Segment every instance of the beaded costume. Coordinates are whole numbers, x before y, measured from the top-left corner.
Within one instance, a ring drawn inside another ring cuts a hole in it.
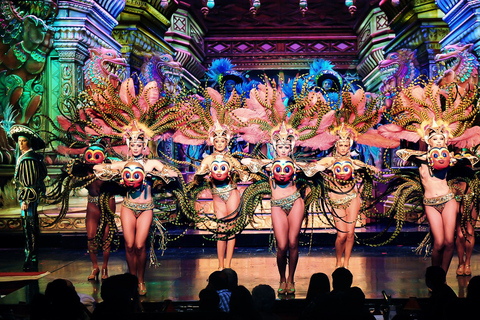
[[[440,197],[424,198],[422,182],[418,174],[405,169],[394,170],[396,177],[394,198],[393,205],[387,214],[396,215],[397,222],[401,225],[407,216],[413,211],[422,214],[419,210],[421,204],[434,207],[438,212],[442,212],[445,204],[455,198],[469,201],[464,204],[470,206],[471,202],[470,196],[455,186],[460,182],[466,182],[472,194],[477,194],[478,184],[474,179],[461,177],[460,175],[450,178],[444,173],[459,162],[463,162],[469,165],[473,165],[478,161],[477,157],[465,154],[454,155],[446,147],[452,145],[462,148],[471,148],[479,143],[478,131],[480,127],[472,127],[479,106],[475,103],[476,88],[461,96],[455,84],[439,87],[433,80],[427,81],[420,77],[406,88],[396,88],[396,94],[390,111],[392,123],[380,127],[379,131],[383,136],[394,139],[404,139],[408,141],[415,142],[422,140],[427,144],[428,150],[424,151],[401,149],[396,152],[397,156],[404,161],[411,161],[419,166],[427,165],[430,176],[438,176],[443,180],[448,182],[448,189],[446,194]],[[430,145],[430,139],[435,136],[442,136],[445,146],[441,148],[435,148]],[[464,228],[463,222],[469,219],[462,216],[462,228]],[[407,202],[414,205],[405,206]]]
[[[204,188],[209,188],[213,196],[219,198],[225,205],[229,201],[232,191],[237,190],[237,181],[246,179],[247,175],[242,169],[238,160],[228,150],[228,146],[235,133],[235,120],[230,112],[240,107],[244,99],[234,88],[227,100],[222,86],[220,92],[209,87],[201,91],[202,97],[195,95],[187,96],[176,105],[176,131],[172,137],[175,142],[194,146],[203,144],[214,145],[216,138],[223,138],[226,144],[225,150],[215,151],[203,159],[195,172],[194,179],[189,185],[190,196],[194,202]],[[194,209],[192,204],[188,217],[195,222],[204,225],[215,234],[214,240],[229,239],[235,234],[242,231],[245,226],[245,218],[237,214],[240,208],[229,214],[230,219],[221,219],[198,212]],[[217,228],[209,227],[213,221]],[[217,80],[221,83],[221,79]]]

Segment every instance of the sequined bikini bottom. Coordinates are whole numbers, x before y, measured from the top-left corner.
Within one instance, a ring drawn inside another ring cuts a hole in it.
[[[122,204],[122,206],[123,206],[133,211],[134,214],[137,219],[144,211],[145,211],[154,209],[154,205],[153,201],[151,201],[147,203],[136,203],[132,202],[125,198]]]
[[[336,199],[329,198],[331,206],[336,209],[345,209],[349,207],[352,200],[356,198],[357,197],[357,193],[356,192],[352,192],[352,193],[346,195],[345,197]]]
[[[301,197],[299,192],[297,190],[295,193],[291,195],[284,198],[278,199],[271,199],[271,207],[279,207],[288,215],[293,206],[295,201]]]
[[[441,214],[443,211],[445,207],[446,203],[455,198],[453,192],[451,192],[447,194],[442,196],[430,198],[424,198],[423,203],[425,204],[424,205],[433,207]]]

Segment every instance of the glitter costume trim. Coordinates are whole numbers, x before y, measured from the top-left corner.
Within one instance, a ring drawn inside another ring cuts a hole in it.
[[[151,201],[147,203],[136,203],[132,202],[125,198],[122,204],[122,206],[123,206],[133,211],[134,214],[137,219],[144,211],[152,210],[154,209],[154,205],[153,201]]]
[[[291,209],[292,209],[294,202],[301,197],[299,192],[297,190],[295,193],[291,195],[284,198],[278,199],[271,199],[271,207],[279,207],[283,210],[284,210],[287,215],[289,214]]]
[[[345,209],[349,207],[351,203],[351,201],[357,197],[357,193],[355,192],[353,192],[349,194],[342,198],[336,199],[329,198],[331,206],[336,209]]]
[[[235,183],[231,183],[227,185],[222,187],[212,187],[211,191],[212,193],[212,195],[216,195],[220,197],[224,203],[228,203],[227,202],[230,196],[230,192],[237,189],[237,185]]]
[[[425,204],[423,205],[434,207],[440,214],[442,213],[444,208],[445,208],[446,203],[455,198],[455,197],[452,191],[447,194],[442,196],[430,198],[424,198],[423,203]]]

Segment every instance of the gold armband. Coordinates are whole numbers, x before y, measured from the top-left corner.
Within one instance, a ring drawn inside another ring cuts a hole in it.
[[[116,176],[120,174],[117,170],[113,170],[111,166],[111,164],[105,164],[103,168],[99,171],[95,170],[94,172],[97,178],[103,181],[107,181],[112,179]]]

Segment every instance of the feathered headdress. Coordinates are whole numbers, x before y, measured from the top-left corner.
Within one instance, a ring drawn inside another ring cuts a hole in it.
[[[330,133],[335,139],[335,144],[340,141],[348,141],[352,145],[354,141],[360,144],[378,147],[394,147],[398,146],[399,142],[395,140],[388,139],[381,136],[374,127],[380,122],[380,113],[382,101],[380,98],[372,96],[360,89],[353,93],[346,91],[342,94],[342,103],[340,108],[336,111],[335,120],[330,129]]]
[[[277,86],[275,81],[265,78],[264,83],[258,86],[258,88],[251,91],[250,98],[246,99],[245,107],[233,111],[234,116],[239,122],[239,132],[246,141],[252,143],[263,143],[272,142],[275,146],[280,143],[289,143],[292,147],[296,145],[315,148],[321,147],[325,144],[325,140],[316,138],[334,121],[332,117],[333,113],[325,102],[314,92],[309,91],[307,81],[305,81],[300,93],[294,92],[295,103],[285,107],[283,101],[284,94],[281,89],[281,86]],[[295,85],[300,77],[295,80]]]
[[[385,137],[398,140],[403,139],[413,142],[423,139],[428,143],[429,138],[434,134],[439,134],[445,137],[446,143],[455,145],[461,148],[470,148],[480,143],[480,130],[479,126],[471,127],[478,111],[478,106],[475,102],[477,88],[472,89],[471,94],[459,95],[456,88],[453,84],[441,89],[433,80],[424,81],[422,86],[412,84],[400,91],[395,97],[390,112],[392,116],[392,123],[380,127],[379,132]]]
[[[202,96],[196,95],[190,95],[185,97],[177,102],[174,108],[174,115],[177,123],[173,137],[174,142],[191,145],[199,145],[204,143],[213,144],[214,139],[218,137],[222,137],[229,141],[234,133],[235,129],[234,120],[231,116],[231,111],[240,107],[243,103],[243,99],[234,89],[228,101],[224,102],[224,95],[214,89],[209,87],[201,91]]]
[[[113,139],[122,140],[128,145],[133,141],[142,141],[146,142],[150,140],[157,141],[171,128],[175,126],[174,118],[170,110],[170,105],[173,99],[169,94],[161,94],[156,82],[151,82],[145,85],[140,82],[139,94],[136,93],[132,78],[123,81],[118,91],[111,85],[104,91],[98,90],[97,94],[102,95],[103,99],[93,99],[91,93],[81,92],[77,104],[70,103],[64,106],[68,111],[61,116],[57,116],[57,120],[61,128],[56,128],[66,135],[61,140],[70,147],[80,141],[84,142],[104,137]]]
[[[219,59],[213,59],[212,64],[206,73],[206,76],[213,80],[215,84],[224,83],[229,80],[234,80],[236,84],[240,84],[245,81],[244,75],[240,72],[232,69],[237,65],[232,64],[230,59],[224,58]]]

